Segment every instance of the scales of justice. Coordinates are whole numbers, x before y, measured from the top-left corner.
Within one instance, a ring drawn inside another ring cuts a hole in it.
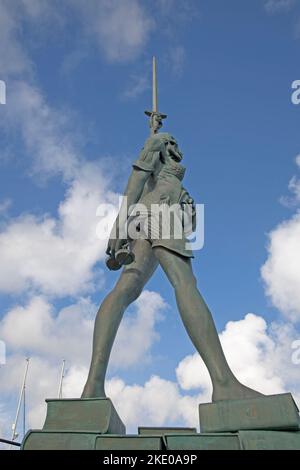
[[[133,165],[125,192],[127,207],[132,207],[136,204],[144,208],[133,215],[121,207],[108,240],[106,265],[111,270],[122,270],[114,288],[103,301],[96,316],[94,332],[92,357],[88,376],[81,398],[67,399],[47,399],[47,414],[43,429],[28,431],[22,443],[22,450],[46,449],[135,450],[182,450],[267,449],[300,449],[299,411],[290,393],[266,396],[242,384],[233,373],[225,357],[211,313],[199,291],[192,267],[193,253],[186,238],[195,228],[195,208],[193,199],[183,185],[185,169],[182,165],[183,154],[175,138],[169,133],[159,132],[166,115],[158,112],[156,61],[153,57],[153,110],[145,112],[150,122],[150,135]],[[137,435],[129,435],[110,398],[105,396],[105,377],[110,354],[124,311],[139,296],[148,280],[154,273],[159,264],[173,287],[181,319],[193,344],[203,360],[209,372],[213,387],[212,402],[199,405],[200,433],[194,428],[150,427],[139,427]],[[165,208],[175,205],[178,209],[176,236],[162,237],[162,220],[150,211],[153,205]],[[181,212],[187,210],[189,215],[187,224],[182,223]],[[136,236],[127,232],[129,219]]]

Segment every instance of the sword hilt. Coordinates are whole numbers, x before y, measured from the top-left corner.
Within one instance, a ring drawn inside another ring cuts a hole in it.
[[[150,117],[149,122],[149,126],[151,130],[151,134],[156,134],[163,124],[162,121],[163,119],[167,118],[167,115],[159,112],[149,111],[145,111],[145,114]]]

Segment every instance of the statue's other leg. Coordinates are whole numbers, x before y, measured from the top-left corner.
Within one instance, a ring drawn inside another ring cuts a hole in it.
[[[212,316],[205,302],[197,288],[195,276],[194,276],[190,259],[185,258],[162,247],[158,246],[153,248],[154,253],[174,288],[178,307],[182,319],[186,329],[195,347],[199,353],[208,369],[212,381],[213,389],[212,401],[231,399],[249,398],[261,395],[256,391],[249,388],[240,383],[234,375],[229,366],[224,355]]]
[[[83,391],[82,398],[105,397],[104,384],[107,367],[112,346],[125,309],[134,301],[138,298],[144,286],[157,267],[158,263],[152,251],[151,244],[146,240],[135,240],[132,250],[135,256],[135,261],[129,265],[125,267],[113,290],[105,298],[100,307],[96,317],[94,330],[92,360],[87,381]]]

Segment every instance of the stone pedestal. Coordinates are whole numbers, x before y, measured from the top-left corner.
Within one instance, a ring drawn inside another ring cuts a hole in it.
[[[199,433],[201,434],[174,434],[165,435],[163,437],[166,449],[171,450],[240,450],[240,443],[239,439],[238,434],[229,433],[209,434]]]
[[[199,451],[210,450],[300,450],[300,435],[298,410],[290,394],[281,394],[250,399],[240,400],[231,400],[205,404],[200,404],[200,415],[201,433],[197,433],[195,428],[153,427],[138,427],[138,435],[125,435],[125,427],[109,399],[91,399],[47,400],[47,416],[42,430],[32,430],[27,433],[22,444],[22,450],[87,450],[106,451],[127,450],[131,451],[142,450],[172,451],[185,450]]]
[[[107,434],[117,434],[121,436],[125,434],[126,430],[124,425],[117,413],[110,399],[106,398],[98,398],[94,399],[47,399],[47,414],[44,426],[42,430],[30,430],[26,435],[22,444],[22,449],[27,450],[50,449],[48,450],[65,449],[71,450],[80,449],[95,449],[97,436]]]
[[[276,431],[240,431],[239,434],[240,445],[242,450],[300,450],[300,432],[292,432],[284,431],[286,432]]]
[[[161,436],[171,434],[193,434],[197,432],[196,428],[174,427],[138,427],[138,434],[141,435],[159,435]]]
[[[109,451],[120,450],[126,450],[130,451],[141,450],[163,450],[163,441],[161,436],[157,434],[156,435],[152,435],[135,435],[117,436],[107,435],[97,436],[95,450]]]
[[[207,433],[230,432],[245,430],[299,430],[299,411],[290,393],[285,394],[265,396],[250,399],[232,400],[226,400],[213,403],[201,404],[199,408],[201,432]]]

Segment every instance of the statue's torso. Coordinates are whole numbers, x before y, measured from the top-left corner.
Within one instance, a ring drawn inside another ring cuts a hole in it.
[[[140,204],[144,204],[149,211],[151,208],[151,204],[156,204],[167,203],[168,205],[179,204],[181,196],[183,190],[181,182],[184,176],[185,168],[179,163],[169,157],[165,162],[159,161],[156,168],[147,181],[144,189],[139,201]]]

